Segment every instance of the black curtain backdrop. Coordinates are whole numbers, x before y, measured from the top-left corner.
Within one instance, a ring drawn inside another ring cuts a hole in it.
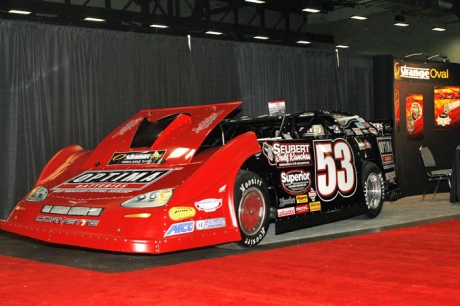
[[[330,52],[299,48],[180,37],[175,37],[45,25],[15,21],[0,21],[0,130],[3,146],[3,157],[0,161],[0,172],[3,178],[0,182],[0,218],[6,218],[19,200],[29,191],[44,165],[58,150],[75,142],[91,150],[113,129],[141,109],[203,104],[243,100],[241,115],[256,116],[268,113],[267,101],[285,100],[288,112],[318,109],[337,109],[357,113],[366,118],[376,118],[373,106],[372,57],[345,52]]]

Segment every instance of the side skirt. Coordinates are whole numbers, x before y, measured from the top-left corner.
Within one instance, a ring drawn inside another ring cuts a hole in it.
[[[275,220],[275,233],[276,235],[300,229],[307,228],[319,225],[333,222],[350,218],[355,216],[360,215],[365,213],[365,205],[357,205],[329,212],[325,212],[308,214],[279,219]]]

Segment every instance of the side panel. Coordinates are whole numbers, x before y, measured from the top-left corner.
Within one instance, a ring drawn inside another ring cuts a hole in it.
[[[363,157],[369,159],[376,159],[378,153],[374,136],[364,136],[358,141],[354,137],[327,139],[306,138],[297,140],[288,140],[264,141],[260,144],[264,154],[271,168],[271,175],[275,183],[273,187],[276,192],[275,203],[271,203],[276,210],[276,234],[329,222],[361,214],[365,211],[365,203],[362,188],[361,176]],[[364,146],[359,144],[365,140],[368,145]]]

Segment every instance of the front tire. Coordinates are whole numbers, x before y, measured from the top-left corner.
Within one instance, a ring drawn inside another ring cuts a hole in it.
[[[268,230],[270,218],[270,211],[268,194],[265,182],[256,174],[249,171],[241,170],[236,179],[234,189],[234,205],[242,240],[232,245],[235,247],[251,247],[256,245],[262,241]]]
[[[382,173],[378,167],[374,164],[367,164],[364,168],[362,174],[362,184],[365,198],[366,206],[366,211],[364,216],[368,218],[373,218],[377,217],[380,213],[383,207],[384,198],[385,190],[385,184]]]

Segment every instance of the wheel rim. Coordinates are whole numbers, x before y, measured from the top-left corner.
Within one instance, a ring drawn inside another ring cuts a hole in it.
[[[241,200],[239,207],[238,217],[240,226],[242,231],[247,235],[253,235],[257,233],[263,225],[263,221],[265,217],[265,200],[262,193],[259,189],[253,187],[248,189]]]
[[[382,187],[381,182],[377,174],[373,173],[371,173],[368,177],[366,181],[366,202],[369,208],[373,209],[377,208],[380,204],[382,193]]]

